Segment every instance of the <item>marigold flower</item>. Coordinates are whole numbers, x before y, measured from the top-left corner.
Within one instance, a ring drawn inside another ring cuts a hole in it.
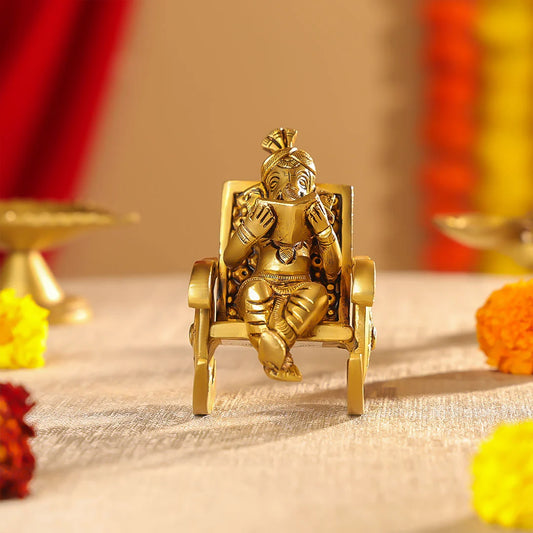
[[[512,528],[533,529],[533,419],[515,424],[505,424],[498,427],[490,438],[481,444],[479,450],[472,463],[473,483],[473,505],[478,514],[484,521]]]
[[[533,374],[533,280],[509,284],[500,289],[493,292],[485,303],[476,313],[477,325],[477,335],[480,348],[486,353],[488,364],[505,373],[522,374]]]
[[[35,405],[28,402],[29,394],[23,387],[0,383],[0,500],[10,498],[24,498],[28,493],[28,484],[32,477],[35,466],[35,459],[29,446],[28,439],[34,436],[34,429],[24,421],[25,414]]]
[[[6,289],[0,292],[0,368],[31,368],[43,366],[44,362],[43,354],[46,348],[46,342],[48,331],[48,324],[47,320],[48,310],[44,309],[37,305],[30,295],[18,299],[13,289]]]

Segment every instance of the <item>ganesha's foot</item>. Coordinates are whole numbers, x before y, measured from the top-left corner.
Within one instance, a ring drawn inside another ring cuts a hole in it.
[[[276,380],[297,382],[302,380],[302,376],[298,368],[294,363],[290,354],[288,353],[287,346],[278,334],[269,330],[261,335],[258,345],[258,351],[259,359],[263,365],[266,375],[271,378]]]
[[[302,380],[302,375],[299,369],[295,364],[290,353],[288,353],[285,358],[284,362],[280,370],[276,374],[275,376],[269,376],[275,379],[284,381],[299,382]]]
[[[296,365],[292,361],[288,364],[284,364],[280,370],[275,367],[270,363],[265,363],[263,367],[265,373],[269,378],[281,381],[292,382],[298,382],[302,381],[302,376],[300,371]]]

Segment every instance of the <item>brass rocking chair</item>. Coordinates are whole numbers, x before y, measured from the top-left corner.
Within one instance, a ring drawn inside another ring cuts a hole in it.
[[[347,406],[349,415],[362,415],[364,411],[364,382],[375,337],[371,309],[374,301],[375,281],[375,264],[369,257],[352,257],[352,235],[353,187],[342,185],[317,184],[317,191],[333,195],[334,229],[340,243],[342,255],[342,271],[334,282],[327,281],[321,269],[320,254],[311,254],[311,276],[314,281],[322,282],[327,289],[329,305],[325,318],[309,335],[297,341],[297,345],[320,342],[324,346],[332,346],[346,349],[350,353],[347,365]],[[233,344],[248,340],[245,323],[239,318],[234,302],[241,283],[253,273],[254,265],[252,257],[235,269],[229,269],[225,264],[223,258],[224,251],[238,218],[238,196],[256,183],[249,181],[227,181],[224,186],[222,203],[219,258],[208,258],[194,263],[188,293],[188,305],[195,310],[195,317],[190,329],[190,340],[194,353],[193,411],[195,415],[206,415],[212,413],[215,397],[215,379],[216,367],[214,355],[215,349],[222,343]]]

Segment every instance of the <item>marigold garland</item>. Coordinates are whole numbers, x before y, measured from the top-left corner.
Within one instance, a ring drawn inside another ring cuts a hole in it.
[[[483,84],[479,103],[480,129],[477,145],[477,152],[482,178],[475,198],[477,209],[484,213],[508,216],[522,216],[533,207],[533,131],[532,127],[533,107],[533,3],[529,0],[481,0],[479,18],[477,22],[477,33],[484,50],[482,65],[482,78]],[[517,267],[512,260],[496,252],[488,252],[483,255],[482,265],[483,271],[521,273],[524,269]]]
[[[424,266],[431,269],[444,270],[471,270],[476,261],[477,253],[439,234],[431,222],[436,214],[472,211],[472,190],[477,181],[477,170],[474,164],[473,153],[477,131],[475,108],[478,90],[479,49],[475,36],[475,23],[478,12],[478,0],[428,0],[421,4],[425,34],[423,55],[425,67],[425,111],[423,121],[424,157],[420,174],[424,200],[422,210],[423,223],[428,235],[428,241],[423,251]]]
[[[435,214],[456,213],[463,211],[475,211],[506,216],[522,216],[533,207],[533,49],[533,2],[529,0],[428,0],[422,3],[425,40],[424,46],[425,72],[424,155],[421,175],[424,202],[423,217],[429,238],[424,250],[425,267],[441,270],[468,270],[477,264],[477,254],[472,250],[466,251],[458,244],[437,235],[428,223]],[[490,251],[481,256],[481,266],[484,271],[522,273],[524,269],[519,267],[509,258],[499,253]]]
[[[486,353],[488,364],[497,368],[502,372],[516,374],[533,374],[533,280],[509,284],[491,294],[485,303],[476,313],[477,327],[477,335],[480,347]]]
[[[10,498],[23,498],[29,493],[28,485],[32,477],[35,466],[35,459],[31,451],[28,440],[34,436],[34,429],[24,421],[25,414],[33,407],[33,403],[28,402],[29,394],[23,387],[6,383],[0,385],[0,500]]]
[[[482,443],[472,463],[473,483],[473,505],[481,519],[489,523],[495,523],[505,527],[516,528],[533,529],[533,420],[528,420],[516,424],[500,425],[489,439]]]
[[[6,289],[0,292],[0,368],[31,368],[44,366],[43,354],[46,348],[46,341],[48,333],[47,310],[40,307],[35,303],[31,296],[26,296],[18,299],[13,289]]]

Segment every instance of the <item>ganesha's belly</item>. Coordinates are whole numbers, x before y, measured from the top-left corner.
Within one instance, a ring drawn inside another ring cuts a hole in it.
[[[288,259],[288,264],[281,261],[278,253],[278,249],[272,246],[266,246],[260,250],[257,264],[256,273],[266,272],[295,275],[296,274],[309,274],[310,268],[310,258],[304,249],[297,250],[294,259]]]

